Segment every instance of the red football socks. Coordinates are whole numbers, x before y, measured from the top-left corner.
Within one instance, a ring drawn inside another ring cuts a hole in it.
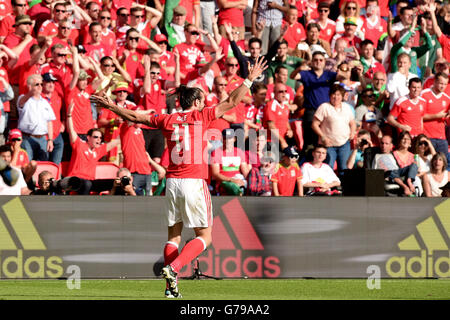
[[[199,255],[202,253],[205,248],[205,244],[202,238],[197,237],[186,244],[179,255],[170,265],[176,273],[179,273],[182,267],[189,263]]]

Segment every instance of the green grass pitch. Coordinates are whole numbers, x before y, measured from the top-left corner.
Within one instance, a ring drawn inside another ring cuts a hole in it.
[[[222,280],[180,280],[179,287],[184,299],[189,300],[348,300],[412,300],[450,300],[450,279],[381,279],[381,289],[368,290],[365,279],[278,279],[274,280],[252,279],[226,279]],[[80,289],[68,289],[66,280],[0,280],[0,300],[123,300],[155,300],[164,299],[165,282],[161,280],[88,280],[82,279]]]

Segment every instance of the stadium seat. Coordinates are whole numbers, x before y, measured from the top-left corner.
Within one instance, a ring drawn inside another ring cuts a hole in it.
[[[115,179],[117,176],[117,172],[119,168],[120,167],[115,164],[110,162],[99,162],[96,167],[95,179]]]
[[[35,173],[33,174],[33,178],[36,184],[37,187],[38,183],[38,178],[39,174],[43,171],[48,171],[52,173],[55,179],[60,179],[60,166],[50,161],[36,161],[37,166],[36,169]]]

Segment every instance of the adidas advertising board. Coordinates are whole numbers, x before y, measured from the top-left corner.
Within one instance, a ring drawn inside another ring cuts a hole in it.
[[[381,278],[450,278],[450,199],[396,199],[380,197],[306,198],[214,197],[213,244],[198,258],[202,274],[225,278],[288,278],[292,277],[355,278],[367,278],[368,266],[378,266]],[[57,278],[70,277],[73,266],[78,266],[82,278],[157,278],[163,263],[162,250],[167,238],[163,197],[97,197],[93,196],[61,197],[34,196],[30,197],[0,197],[0,279]],[[181,277],[193,275],[193,265],[189,264],[180,273]],[[193,236],[193,232],[186,228],[180,248]]]

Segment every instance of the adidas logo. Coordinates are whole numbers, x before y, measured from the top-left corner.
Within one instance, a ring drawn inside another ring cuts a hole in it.
[[[19,197],[16,197],[2,206],[5,219],[0,212],[0,278],[24,278],[25,276],[29,278],[57,278],[61,277],[64,271],[62,267],[62,258],[57,256],[45,257],[47,256],[32,256],[24,257],[24,252],[31,251],[46,251],[47,248],[29,216]],[[5,252],[16,251],[14,255],[6,255]]]
[[[446,278],[450,276],[450,252],[448,244],[450,237],[450,200],[446,200],[434,208],[437,217],[432,216],[419,223],[416,227],[417,232],[410,235],[397,244],[398,248],[402,251],[419,251],[421,256],[414,256],[408,259],[406,256],[395,256],[390,258],[386,264],[386,271],[389,276],[397,278],[410,276],[415,278],[436,277]]]
[[[202,265],[201,269],[203,273],[217,277],[261,277],[274,278],[279,276],[281,272],[279,258],[275,256],[263,256],[264,246],[238,199],[238,197],[221,206],[222,212],[214,218],[212,236],[212,246],[198,259]],[[191,274],[189,269],[183,271],[183,276],[188,276]]]

